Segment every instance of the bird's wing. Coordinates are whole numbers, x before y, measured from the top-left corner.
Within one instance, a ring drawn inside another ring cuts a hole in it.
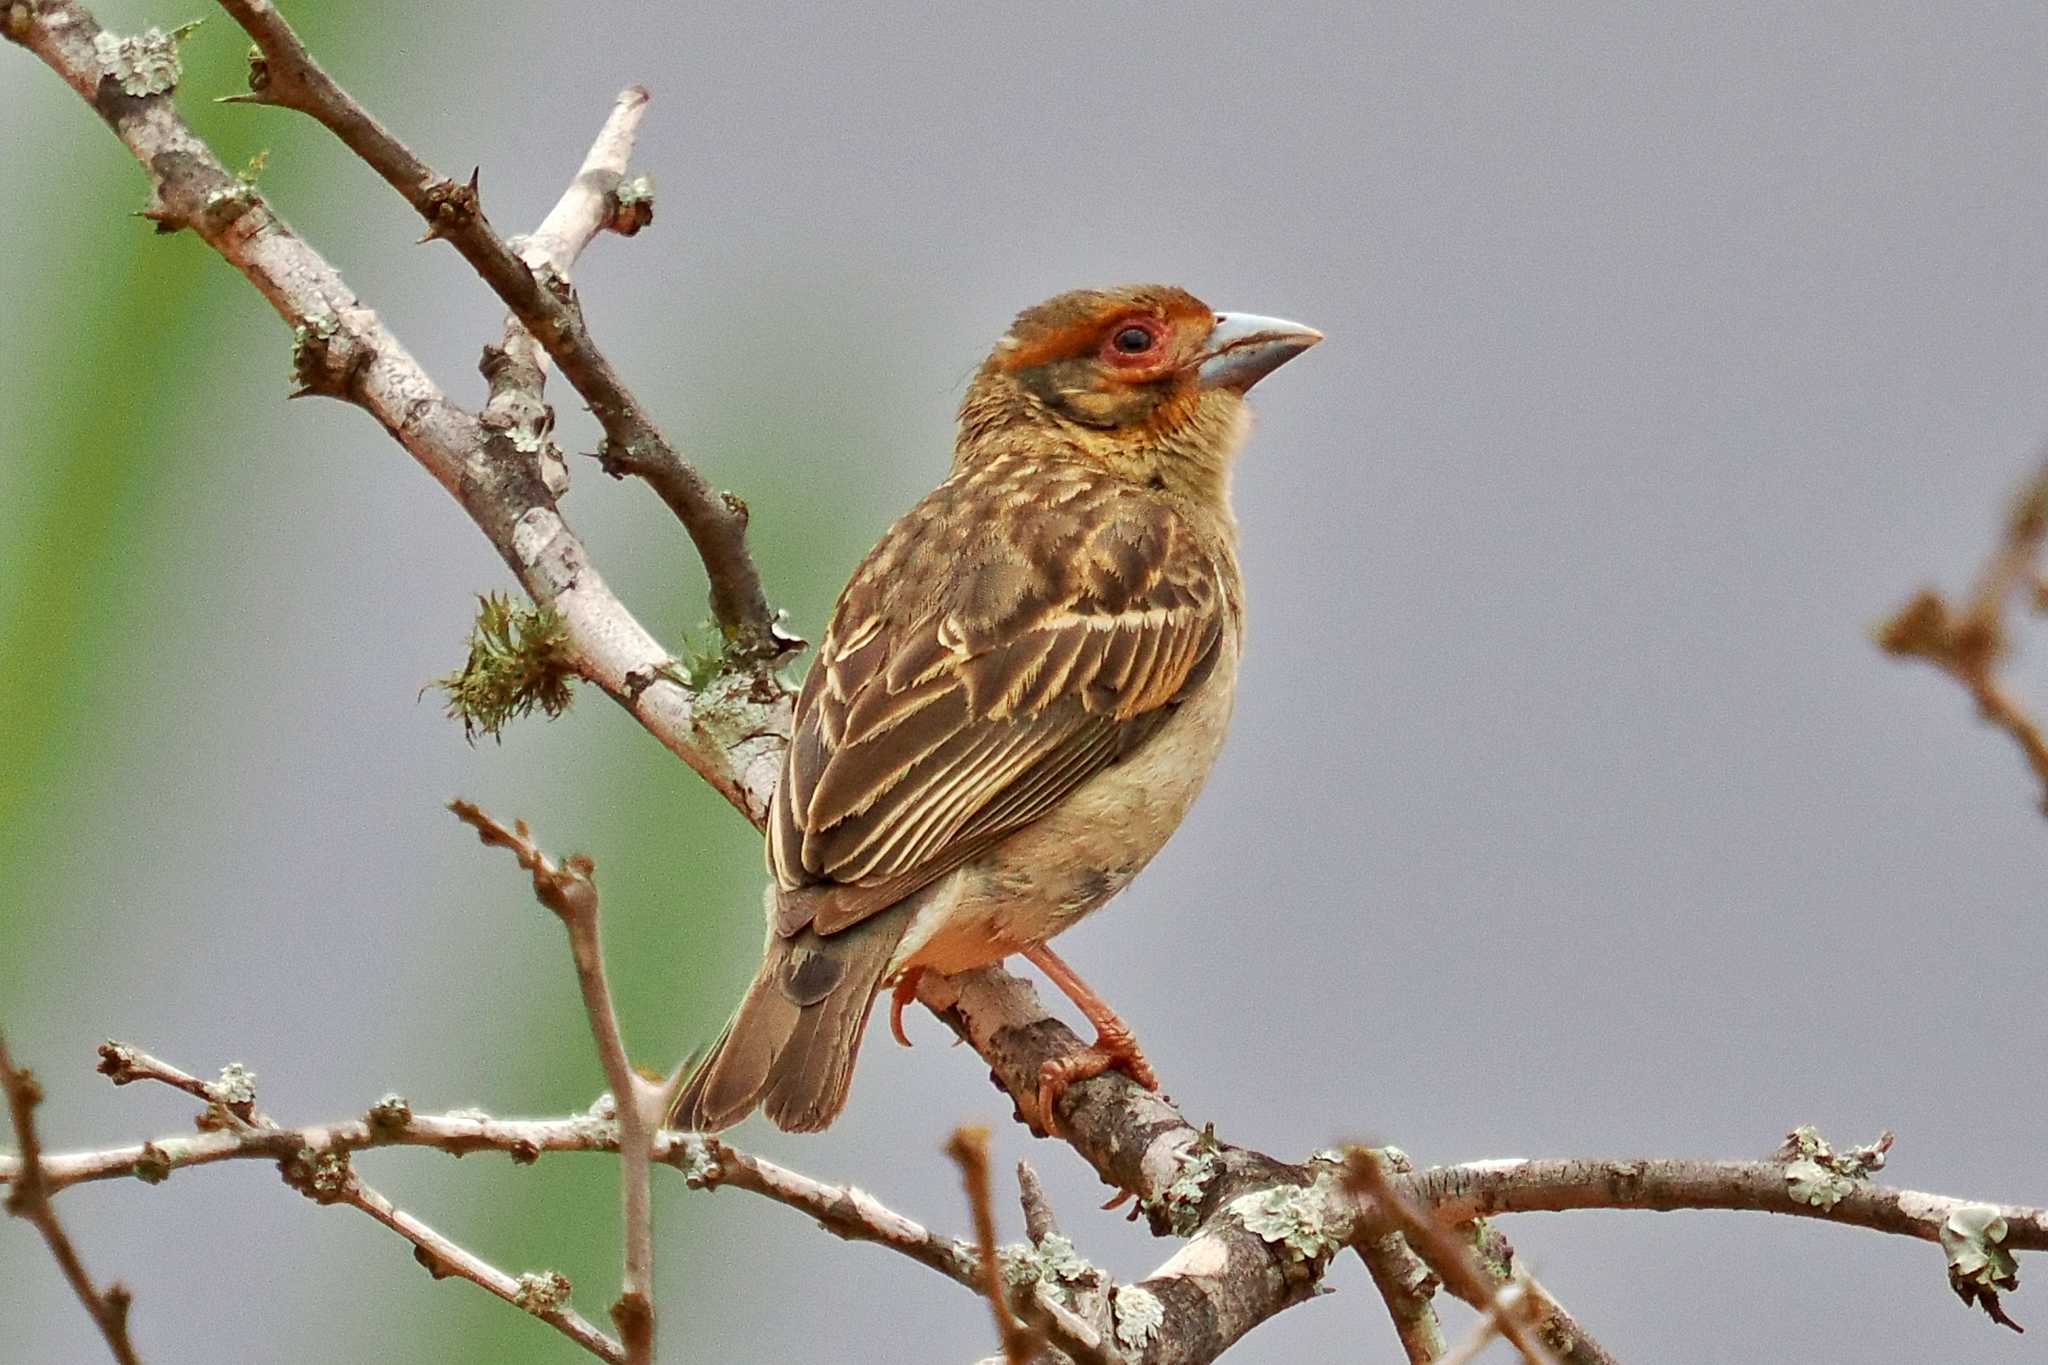
[[[1209,670],[1226,626],[1227,610],[1214,559],[1170,508],[1136,490],[1081,473],[1020,472],[1006,477],[998,465],[951,479],[890,530],[844,592],[798,702],[792,739],[769,819],[769,862],[783,892],[777,928],[787,936],[809,925],[828,935],[893,904],[1044,813],[1082,782],[1142,742]]]

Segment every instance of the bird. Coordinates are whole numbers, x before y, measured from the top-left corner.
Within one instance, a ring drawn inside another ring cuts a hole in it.
[[[1154,1091],[1159,1081],[1125,1023],[1047,944],[1124,889],[1178,828],[1216,759],[1231,713],[1245,615],[1230,491],[1231,467],[1249,429],[1248,389],[1323,338],[1315,329],[1274,317],[1215,311],[1180,287],[1140,285],[1065,292],[1021,313],[975,373],[961,403],[949,476],[886,531],[843,589],[795,704],[790,740],[766,818],[766,946],[759,972],[721,1035],[681,1083],[667,1117],[674,1127],[711,1132],[760,1110],[784,1131],[823,1130],[844,1109],[860,1039],[879,992],[892,987],[891,1030],[907,1046],[901,1015],[924,972],[957,973],[1020,954],[1040,968],[1096,1026],[1095,1044],[1045,1064],[1036,1093],[1039,1126],[1054,1133],[1066,1087],[1114,1068]]]

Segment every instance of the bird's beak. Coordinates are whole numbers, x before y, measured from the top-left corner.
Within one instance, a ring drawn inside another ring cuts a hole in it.
[[[1205,387],[1245,392],[1267,374],[1322,340],[1322,332],[1284,319],[1239,313],[1218,313],[1207,346],[1195,365],[1199,383]]]

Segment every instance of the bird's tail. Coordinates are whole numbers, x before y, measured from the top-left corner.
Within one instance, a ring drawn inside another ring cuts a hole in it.
[[[861,1036],[880,983],[911,916],[911,905],[901,904],[827,937],[807,928],[787,939],[771,931],[763,965],[727,1027],[682,1088],[669,1119],[672,1127],[711,1133],[734,1125],[759,1106],[783,1131],[820,1131],[843,1110]]]

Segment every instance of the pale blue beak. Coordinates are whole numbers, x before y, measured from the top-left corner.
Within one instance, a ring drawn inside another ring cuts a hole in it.
[[[1228,312],[1219,313],[1203,354],[1197,362],[1197,375],[1201,386],[1245,392],[1267,374],[1322,340],[1323,334],[1312,328],[1279,318]]]

